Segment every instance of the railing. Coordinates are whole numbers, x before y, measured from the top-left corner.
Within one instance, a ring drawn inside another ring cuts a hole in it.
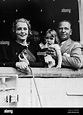
[[[5,83],[6,85],[1,88],[0,92],[1,100],[0,98],[0,106],[6,106],[11,107],[9,106],[22,107],[65,107],[83,107],[83,102],[82,104],[83,98],[83,71],[82,69],[76,70],[61,68],[63,69],[47,68],[30,68],[32,69],[32,73],[26,74],[24,74],[11,67],[0,67],[0,77],[3,78],[5,77],[6,79]],[[11,101],[7,100],[11,97]],[[17,99],[17,102],[13,102]],[[1,103],[2,102],[3,100],[3,103]],[[17,98],[15,99],[13,98]]]

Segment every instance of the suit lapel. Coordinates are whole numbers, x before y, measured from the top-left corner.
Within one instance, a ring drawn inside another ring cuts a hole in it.
[[[67,52],[67,51],[69,48],[71,44],[71,41],[73,40],[69,39],[62,45],[61,50],[62,54],[66,52]]]

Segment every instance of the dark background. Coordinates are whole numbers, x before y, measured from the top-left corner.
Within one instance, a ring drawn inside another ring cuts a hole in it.
[[[0,41],[3,40],[11,40],[12,37],[11,36],[12,24],[15,19],[20,18],[25,18],[29,20],[31,24],[32,30],[35,30],[43,34],[44,34],[47,29],[50,28],[56,29],[57,27],[58,22],[63,19],[67,19],[67,20],[71,21],[72,25],[73,33],[72,39],[75,40],[79,41],[80,40],[79,29],[79,18],[78,5],[78,1],[76,0],[0,0]],[[71,9],[71,13],[70,14],[67,10],[64,12],[62,12],[62,9]]]

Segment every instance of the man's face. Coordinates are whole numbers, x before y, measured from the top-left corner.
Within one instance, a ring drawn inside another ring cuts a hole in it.
[[[72,33],[71,26],[69,22],[66,22],[64,21],[60,23],[59,22],[58,33],[60,41],[64,41],[70,38],[70,36]]]
[[[17,39],[22,40],[26,40],[28,35],[28,27],[26,23],[24,22],[18,22],[16,25],[16,33]]]

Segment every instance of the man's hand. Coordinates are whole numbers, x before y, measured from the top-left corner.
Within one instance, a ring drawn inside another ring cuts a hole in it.
[[[70,56],[70,54],[64,53],[63,56],[71,57]]]

